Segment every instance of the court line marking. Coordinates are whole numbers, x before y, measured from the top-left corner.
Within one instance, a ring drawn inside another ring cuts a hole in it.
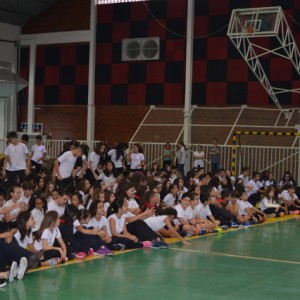
[[[280,260],[267,258],[263,258],[257,257],[247,256],[232,254],[217,252],[213,252],[197,250],[188,249],[176,248],[168,248],[171,250],[188,252],[202,254],[206,254],[220,256],[230,257],[244,259],[256,260],[263,261],[267,261],[279,263],[284,263],[291,264],[300,265],[300,262],[294,261]]]

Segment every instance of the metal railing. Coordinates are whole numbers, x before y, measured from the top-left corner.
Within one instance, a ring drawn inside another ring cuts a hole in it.
[[[245,166],[249,167],[251,171],[259,171],[268,170],[273,173],[276,180],[279,181],[284,171],[288,170],[296,177],[298,170],[299,147],[278,147],[250,146],[244,145],[242,146],[237,146],[236,173],[237,177],[241,173],[241,169]],[[143,142],[142,144],[146,162],[146,166],[144,167],[151,169],[153,163],[157,162],[162,167],[162,153],[165,143],[153,143]],[[46,148],[48,158],[56,158],[62,150],[64,143],[69,142],[65,140],[45,140],[44,144]],[[232,147],[228,145],[220,145],[221,151],[221,167],[227,169],[231,169],[232,163]],[[205,168],[208,172],[210,169],[210,163],[209,150],[210,144],[202,144],[203,150],[206,155],[205,160]],[[196,149],[196,145],[188,145],[188,160],[187,165],[192,167],[193,157],[193,153]],[[6,139],[0,139],[0,155],[5,153],[6,146]],[[31,139],[28,144],[28,149],[30,150],[35,141]],[[175,154],[176,144],[172,143],[171,148]],[[78,142],[86,144],[86,140],[81,140]],[[94,146],[99,141],[93,141]],[[175,155],[174,156],[174,164],[175,162]]]

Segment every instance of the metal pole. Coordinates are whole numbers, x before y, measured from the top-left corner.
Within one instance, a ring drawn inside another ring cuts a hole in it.
[[[95,91],[95,68],[96,46],[96,35],[97,7],[94,0],[91,0],[90,3],[91,7],[90,8],[90,31],[89,54],[89,69],[88,92],[88,96],[87,119],[87,143],[91,149],[93,146],[95,128],[95,107],[94,103]]]
[[[28,98],[28,102],[27,123],[27,134],[32,134],[33,130],[33,126],[35,119],[35,109],[34,105],[35,99],[35,80],[36,60],[36,43],[34,42],[30,44],[30,58],[29,79]]]
[[[187,146],[191,144],[191,111],[192,107],[191,103],[192,89],[193,63],[193,45],[194,23],[194,0],[188,0],[187,2],[188,6],[187,11],[187,26],[186,49],[186,64],[185,87],[185,97],[184,102],[185,100],[184,113],[184,142]],[[186,169],[189,170],[190,168],[190,161],[188,158],[186,164]]]

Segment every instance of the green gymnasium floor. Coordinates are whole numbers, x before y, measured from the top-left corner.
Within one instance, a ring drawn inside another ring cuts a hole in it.
[[[185,246],[180,243],[173,243],[168,250],[143,249],[120,254],[113,257],[107,257],[80,262],[33,272],[25,276],[23,280],[14,282],[0,289],[0,300],[35,299],[69,300],[86,299],[140,299],[146,300],[151,299],[181,299],[185,300],[202,299],[256,299],[300,299],[300,258],[299,254],[300,244],[299,238],[300,218],[292,218],[277,222],[226,232],[219,234],[192,239],[190,246]]]

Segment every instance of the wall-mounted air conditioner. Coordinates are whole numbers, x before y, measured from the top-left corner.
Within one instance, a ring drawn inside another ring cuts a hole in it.
[[[123,39],[122,42],[122,61],[130,61],[151,60],[158,60],[159,58],[159,52],[160,38],[158,37],[151,37],[147,38],[143,38]]]

